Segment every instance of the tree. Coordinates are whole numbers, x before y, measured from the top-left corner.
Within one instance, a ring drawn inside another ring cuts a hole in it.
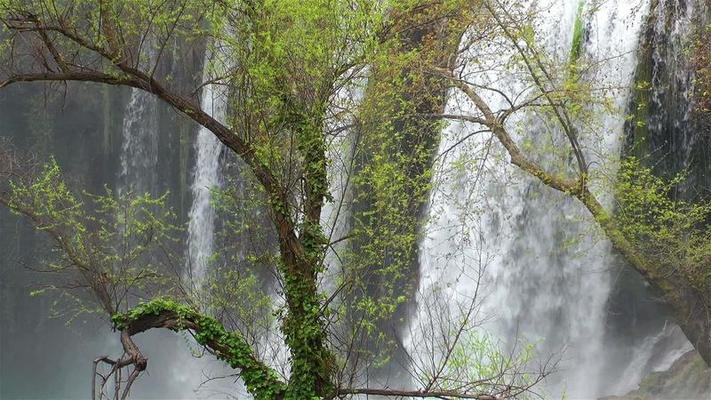
[[[192,304],[155,296],[157,291],[147,293],[152,300],[138,305],[129,298],[115,295],[117,280],[93,256],[104,239],[67,241],[100,220],[79,210],[82,203],[66,187],[55,167],[25,177],[13,152],[6,152],[3,176],[20,180],[4,189],[3,204],[27,216],[52,236],[72,266],[120,331],[126,355],[114,363],[116,369],[133,366],[124,395],[137,375],[146,368],[146,361],[130,337],[152,328],[190,330],[199,342],[238,370],[255,398],[328,398],[358,394],[395,396],[480,398],[521,393],[531,387],[526,374],[515,373],[509,382],[502,382],[507,371],[520,372],[518,359],[511,357],[502,370],[478,380],[450,366],[460,344],[458,332],[420,391],[360,388],[348,385],[358,380],[341,379],[351,360],[333,349],[357,346],[354,332],[373,334],[372,315],[392,315],[407,301],[390,289],[377,304],[368,295],[352,303],[361,311],[352,327],[334,331],[330,312],[339,317],[347,303],[335,304],[340,292],[368,284],[358,278],[359,267],[381,266],[398,278],[410,263],[418,227],[396,220],[422,207],[429,179],[434,127],[424,120],[457,120],[477,125],[476,135],[490,134],[500,144],[514,165],[551,188],[579,200],[620,254],[662,295],[674,311],[681,328],[707,362],[711,362],[711,324],[708,317],[708,287],[697,279],[708,261],[705,231],[697,225],[706,209],[664,202],[658,204],[663,215],[672,207],[675,225],[696,228],[694,239],[701,244],[680,259],[695,264],[679,273],[669,260],[649,254],[645,245],[647,225],[628,229],[625,223],[650,207],[648,194],[663,194],[667,186],[644,175],[627,174],[619,188],[622,213],[617,218],[590,186],[600,182],[579,139],[587,133],[577,122],[590,111],[584,104],[603,104],[605,99],[580,79],[580,34],[568,61],[563,67],[548,59],[536,41],[531,16],[512,2],[393,2],[385,4],[312,0],[304,2],[209,2],[186,0],[170,5],[145,1],[123,2],[44,1],[28,2],[7,0],[0,3],[6,38],[2,54],[3,86],[28,81],[88,81],[133,87],[150,92],[209,130],[246,163],[266,205],[278,239],[277,272],[283,281],[286,313],[279,321],[289,355],[290,374],[285,380],[256,355],[246,339]],[[351,122],[375,133],[364,141],[365,154],[374,156],[353,177],[366,193],[358,238],[349,238],[366,259],[344,264],[355,266],[329,298],[319,290],[319,279],[325,274],[325,261],[337,241],[325,234],[321,224],[324,207],[332,202],[328,181],[330,141]],[[199,108],[194,92],[182,92],[154,73],[156,68],[145,61],[148,50],[162,56],[171,36],[208,39],[211,53],[212,84],[228,87],[230,111],[227,123],[221,123]],[[490,44],[512,56],[501,62],[531,84],[513,101],[499,88],[477,84],[466,76],[467,48]],[[563,145],[554,155],[570,161],[548,168],[511,128],[512,116],[532,111],[551,117]],[[473,110],[443,115],[437,107],[446,87],[464,96]],[[356,106],[338,97],[342,88],[363,91],[362,80],[368,80],[367,93],[381,94]],[[412,198],[396,191],[378,192],[394,181],[417,192]],[[482,92],[500,93],[508,105],[502,109],[493,106]],[[391,137],[403,126],[422,142],[410,142]],[[655,236],[656,243],[667,248],[680,240],[678,228],[674,238]],[[36,194],[52,199],[53,206],[43,212]],[[423,100],[410,91],[397,91],[409,85],[424,89]],[[394,113],[391,120],[371,111],[381,108]],[[373,226],[372,222],[389,214],[394,220]],[[460,36],[474,26],[475,34]]]
[[[414,28],[392,22],[400,15],[421,15],[413,23],[456,20],[457,4],[441,3],[424,4],[310,0],[303,2],[233,1],[221,2],[186,0],[178,2],[48,1],[8,1],[0,3],[3,24],[2,87],[21,82],[42,81],[49,82],[88,81],[136,88],[151,93],[207,129],[247,165],[275,230],[279,249],[274,267],[283,285],[285,311],[278,321],[288,355],[289,376],[282,376],[258,354],[247,336],[210,315],[210,304],[198,304],[179,279],[169,278],[179,263],[171,250],[174,226],[160,198],[78,194],[69,188],[55,162],[41,168],[6,145],[0,159],[2,182],[0,202],[33,222],[36,228],[49,234],[62,256],[53,269],[75,282],[70,287],[86,289],[120,333],[124,354],[118,359],[103,358],[96,360],[110,365],[109,375],[117,378],[115,393],[126,399],[133,383],[148,364],[132,336],[156,328],[190,332],[198,343],[237,370],[250,393],[257,399],[300,399],[345,397],[360,394],[391,396],[475,398],[484,399],[523,394],[547,372],[531,376],[522,371],[524,362],[515,355],[494,357],[493,353],[476,362],[493,364],[485,376],[472,371],[455,356],[466,345],[468,317],[456,322],[456,340],[446,342],[444,358],[435,361],[437,374],[421,377],[423,388],[408,390],[360,388],[357,378],[342,379],[351,353],[339,354],[339,343],[350,344],[331,329],[339,312],[332,298],[343,288],[355,286],[356,273],[329,297],[319,290],[319,281],[325,271],[327,253],[334,241],[325,235],[321,223],[324,206],[333,200],[328,188],[328,140],[339,128],[323,131],[343,116],[335,113],[341,88],[356,85],[367,67],[379,60],[383,72],[388,62],[399,67],[422,54],[418,45],[403,51],[401,30]],[[186,93],[166,77],[157,77],[156,66],[174,37],[189,39],[203,38],[209,45],[211,80]],[[228,87],[229,114],[224,124],[200,108],[195,94],[206,84]],[[401,296],[376,304],[366,298],[359,328],[368,325],[368,316],[392,313]],[[415,179],[423,186],[428,154],[416,162]],[[393,79],[414,79],[423,69],[397,70],[401,76],[389,75]],[[405,238],[408,250],[413,246],[413,231]],[[393,164],[385,163],[376,174],[382,176]],[[120,379],[123,369],[131,369],[125,380]],[[372,266],[382,254],[367,261]],[[419,195],[409,210],[422,201]],[[117,238],[123,246],[112,245]]]

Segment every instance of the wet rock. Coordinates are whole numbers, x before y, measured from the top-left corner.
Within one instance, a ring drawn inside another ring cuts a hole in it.
[[[638,389],[622,396],[611,396],[602,398],[599,400],[657,400],[680,399],[711,399],[711,368],[705,365],[703,361],[696,351],[689,351],[676,360],[668,370],[650,373],[641,382]]]

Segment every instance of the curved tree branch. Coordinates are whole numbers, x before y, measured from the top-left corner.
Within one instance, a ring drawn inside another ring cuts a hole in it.
[[[0,88],[19,82],[44,81],[81,81],[133,87],[151,93],[211,132],[226,146],[242,158],[252,171],[271,199],[270,203],[283,247],[291,253],[295,259],[305,260],[305,250],[297,237],[294,220],[282,210],[288,210],[288,199],[270,168],[258,157],[253,146],[227,126],[220,122],[204,111],[193,99],[183,96],[168,89],[155,77],[131,65],[119,56],[118,50],[113,49],[109,50],[84,38],[61,23],[57,26],[46,24],[33,15],[16,15],[12,18],[4,20],[6,26],[12,31],[21,32],[31,31],[40,34],[41,38],[45,38],[47,32],[58,33],[85,50],[98,55],[119,70],[119,74],[92,70],[85,67],[63,70],[59,72],[49,70],[40,72],[14,74],[0,82]],[[63,60],[67,60],[57,51],[57,46],[52,46],[53,53]]]
[[[258,399],[282,399],[286,390],[286,384],[279,379],[277,372],[258,359],[251,347],[240,333],[227,331],[219,321],[203,314],[190,307],[165,298],[158,298],[137,306],[125,313],[113,315],[112,319],[117,329],[121,330],[121,341],[127,356],[123,359],[134,366],[139,373],[147,368],[147,360],[133,341],[133,336],[151,329],[168,329],[176,332],[186,330],[191,331],[197,342],[206,347],[220,359],[228,363],[231,367],[238,369],[248,391]]]

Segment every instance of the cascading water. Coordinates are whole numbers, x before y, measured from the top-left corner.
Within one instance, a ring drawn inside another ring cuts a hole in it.
[[[661,332],[646,338],[640,343],[634,351],[629,363],[616,383],[613,388],[613,392],[617,394],[624,394],[636,389],[642,379],[649,373],[654,372],[665,371],[681,356],[693,348],[678,326],[669,324],[664,326]]]
[[[690,39],[694,37],[695,29],[704,25],[709,18],[708,4],[693,0],[661,0],[656,3],[649,17],[650,25],[646,34],[644,46],[650,50],[639,64],[642,85],[648,87],[648,100],[638,99],[634,106],[643,110],[641,136],[634,132],[630,132],[630,152],[635,152],[639,146],[645,159],[650,158],[657,173],[668,176],[683,170],[688,171],[688,178],[678,187],[674,197],[696,201],[698,195],[709,187],[709,183],[708,130],[698,125],[698,115],[694,115],[694,69],[688,56]],[[632,344],[626,343],[618,347],[628,347],[625,355],[630,361],[621,372],[621,377],[612,391],[617,394],[626,393],[637,388],[639,381],[649,373],[665,370],[682,355],[693,348],[680,329],[661,316],[657,322],[663,325],[661,329],[642,332],[642,339]],[[700,388],[689,385],[690,395],[701,395],[692,393]]]
[[[193,295],[209,303],[207,290],[204,286],[215,251],[216,229],[216,211],[211,202],[212,190],[223,185],[221,157],[225,147],[210,130],[201,125],[195,144],[196,157],[193,181],[191,187],[193,202],[188,216],[187,259],[186,272],[184,278]],[[184,383],[185,387],[194,388],[201,386],[203,391],[218,393],[229,393],[230,398],[234,396],[247,399],[252,398],[247,392],[240,379],[222,379],[212,380],[208,386],[203,381],[205,377],[230,376],[233,372],[219,361],[208,358],[196,359],[186,354],[180,357],[184,362],[175,363],[172,369],[174,378]],[[202,87],[201,108],[219,122],[225,122],[229,98],[224,86],[217,84],[208,84]],[[222,55],[219,49],[207,52],[204,63],[203,81],[208,82],[214,74],[211,64],[225,61],[217,59]],[[275,328],[262,334],[260,345],[268,349],[267,343],[280,343],[279,330]],[[268,360],[283,366],[287,356],[282,346],[271,354],[275,360]],[[240,170],[247,167],[238,160],[237,174],[245,174]],[[247,186],[238,182],[245,191]],[[198,347],[190,340],[190,345]],[[243,176],[237,179],[248,179]]]
[[[682,152],[674,158],[676,168],[689,166],[691,156],[690,152],[695,147],[693,131],[689,126],[693,103],[692,98],[694,93],[693,84],[694,73],[687,58],[677,56],[684,52],[685,43],[693,26],[693,16],[701,11],[695,1],[689,1],[661,0],[657,6],[654,29],[655,34],[652,46],[653,69],[651,105],[657,112],[650,113],[649,130],[660,132],[670,128],[677,130],[679,134],[670,137],[678,143],[668,143],[673,149]],[[668,104],[668,100],[673,100],[675,104]]]
[[[140,89],[133,88],[125,110],[122,128],[122,143],[120,157],[120,171],[117,185],[119,194],[130,193],[137,195],[150,194],[155,196],[159,194],[158,175],[159,136],[158,101],[155,96]],[[154,372],[154,377],[167,383],[161,387],[153,387],[142,382],[138,383],[136,390],[142,394],[170,396],[176,398],[193,398],[194,394],[190,390],[186,391],[181,388],[193,389],[200,385],[202,378],[201,370],[206,369],[208,365],[204,362],[200,363],[190,360],[191,368],[184,368],[185,362],[193,357],[183,341],[163,331],[144,339],[144,345],[150,349],[148,354],[156,365],[163,365],[161,369]],[[144,63],[150,69],[155,61],[154,51],[150,47]],[[110,346],[119,351],[114,335],[110,335],[111,342]],[[198,138],[198,151],[200,148],[200,140],[205,140],[205,134]],[[202,178],[203,184],[210,184],[206,179]],[[202,176],[199,170],[196,176]]]
[[[703,141],[709,137],[698,123],[699,116],[694,114],[695,81],[694,68],[689,57],[679,56],[689,53],[693,47],[691,40],[695,34],[695,29],[708,24],[710,18],[708,2],[692,0],[660,0],[656,7],[654,17],[653,35],[651,39],[651,74],[648,125],[648,129],[651,134],[651,151],[664,160],[664,167],[670,172],[688,168],[691,175],[678,194],[685,198],[693,199],[698,193],[699,186],[707,187],[709,180],[701,175],[708,171],[707,163],[708,153],[703,147],[708,145]]]
[[[189,214],[188,237],[187,241],[188,281],[192,289],[199,292],[206,273],[209,261],[213,253],[213,247],[215,231],[215,211],[210,202],[211,190],[221,184],[220,171],[220,155],[223,149],[222,143],[206,128],[201,126],[197,138],[195,145],[197,155],[192,186],[193,201]],[[227,97],[213,84],[203,86],[201,108],[219,121],[223,121],[225,117]],[[209,79],[209,73],[207,69],[210,61],[206,59],[205,81]]]
[[[139,195],[147,193],[156,194],[157,184],[158,144],[158,123],[157,100],[155,96],[141,89],[133,88],[124,115],[122,130],[122,143],[120,157],[120,163],[121,169],[119,174],[118,187],[119,193],[130,192]],[[147,59],[152,60],[151,55]]]
[[[431,202],[430,221],[421,248],[421,294],[438,293],[449,298],[450,310],[456,315],[477,293],[483,300],[481,311],[491,319],[484,328],[510,346],[519,340],[536,345],[537,354],[542,357],[563,352],[558,374],[546,385],[550,394],[566,394],[574,398],[590,398],[600,393],[599,377],[604,364],[603,335],[605,331],[605,307],[610,289],[609,267],[612,260],[609,242],[593,239],[593,225],[580,205],[563,194],[554,192],[510,165],[506,154],[491,137],[479,134],[452,148],[479,127],[454,123],[445,130],[440,148],[440,156],[435,166],[437,173]],[[538,7],[539,13],[535,29],[538,40],[557,63],[568,63],[576,21],[584,27],[583,57],[593,68],[583,73],[583,78],[600,85],[621,88],[616,93],[616,112],[595,112],[595,121],[586,122],[597,127],[597,134],[583,139],[583,147],[592,166],[607,165],[618,158],[629,89],[632,83],[638,34],[646,4],[632,5],[624,1],[607,1],[594,8],[585,4],[581,14],[578,1],[551,0],[544,2],[525,2],[526,7]],[[512,96],[523,88],[515,75],[502,70],[499,58],[486,53],[489,49],[471,49],[464,56],[478,61],[462,71],[467,80],[483,86],[493,86]],[[550,123],[525,114],[508,120],[509,128],[542,147],[550,129]],[[507,104],[501,96],[491,90],[481,93],[494,108],[505,109]],[[456,94],[447,106],[452,113],[473,113]],[[598,189],[607,206],[611,207],[611,195]],[[614,171],[596,170],[599,176],[614,176]],[[422,295],[420,308],[426,308],[430,299]],[[546,166],[553,162],[547,158],[537,160]],[[418,344],[418,338],[411,338],[413,348]],[[417,318],[426,318],[421,309]],[[558,146],[553,140],[547,146]]]

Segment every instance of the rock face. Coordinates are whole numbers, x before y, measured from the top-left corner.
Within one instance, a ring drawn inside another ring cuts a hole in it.
[[[690,351],[681,356],[667,371],[653,372],[644,378],[637,389],[623,396],[616,396],[606,397],[599,400],[657,400],[680,399],[708,399],[711,394],[711,368],[707,367],[696,351]]]

